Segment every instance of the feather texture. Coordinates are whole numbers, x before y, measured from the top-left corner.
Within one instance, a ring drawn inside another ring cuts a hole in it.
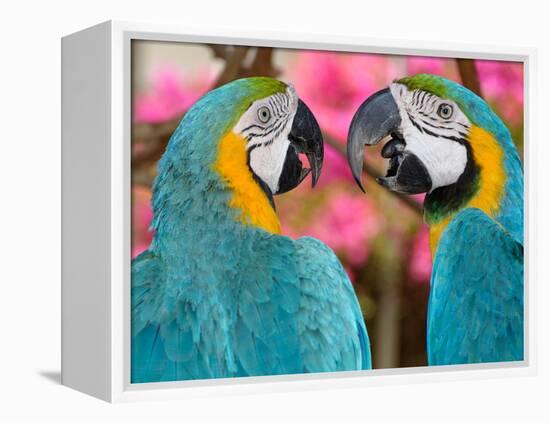
[[[468,208],[459,213],[448,226],[443,235],[434,258],[428,317],[428,360],[430,365],[456,364],[523,360],[523,247],[502,226],[478,209]]]
[[[210,260],[213,270],[207,285],[197,281],[200,276],[193,271],[193,263],[181,267],[176,278],[168,278],[160,257],[146,251],[135,259],[132,270],[132,383],[160,381],[369,369],[371,365],[369,339],[352,285],[336,256],[326,245],[312,238],[302,238],[296,241],[251,227],[249,237],[241,237],[241,255],[218,265]]]

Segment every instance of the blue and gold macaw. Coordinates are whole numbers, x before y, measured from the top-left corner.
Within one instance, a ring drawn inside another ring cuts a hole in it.
[[[351,125],[348,140],[348,160],[359,186],[363,160],[363,146],[385,142],[380,155],[390,161],[386,176],[378,179],[380,184],[390,190],[408,194],[425,193],[424,216],[430,227],[430,240],[433,262],[427,324],[428,364],[435,365],[511,361],[522,361],[524,352],[523,295],[523,175],[521,163],[508,129],[483,100],[461,85],[433,75],[418,75],[399,80],[368,98],[357,111]]]
[[[280,234],[280,224],[274,208],[273,196],[293,189],[311,172],[314,185],[322,168],[323,144],[319,127],[312,113],[298,97],[293,87],[273,79],[257,77],[234,81],[208,93],[189,110],[172,136],[158,167],[158,175],[153,186],[154,238],[148,249],[132,262],[132,312],[131,383],[365,369],[371,366],[369,340],[357,299],[344,269],[332,250],[316,239],[305,237],[295,241]],[[307,155],[311,169],[302,168],[299,153]]]

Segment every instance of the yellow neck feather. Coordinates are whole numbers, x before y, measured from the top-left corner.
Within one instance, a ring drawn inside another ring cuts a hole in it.
[[[498,212],[505,185],[506,176],[503,163],[504,155],[503,151],[499,144],[491,134],[483,129],[476,126],[472,126],[468,138],[472,150],[473,158],[480,168],[479,183],[479,189],[464,208],[472,207],[480,209],[492,217]],[[455,215],[450,215],[439,222],[430,226],[430,246],[433,258],[440,239],[447,225]]]
[[[240,136],[230,131],[221,139],[218,149],[218,156],[214,168],[223,178],[232,193],[228,206],[239,210],[238,219],[241,223],[259,227],[269,232],[279,234],[281,230],[279,220],[267,196],[255,179],[247,163],[246,141]]]

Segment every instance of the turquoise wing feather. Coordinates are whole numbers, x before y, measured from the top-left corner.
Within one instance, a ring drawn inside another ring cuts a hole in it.
[[[245,250],[236,258],[238,273],[234,274],[231,283],[234,293],[227,305],[228,314],[235,316],[229,320],[227,345],[233,352],[238,369],[232,376],[252,376],[300,373],[304,370],[299,352],[299,340],[297,336],[298,324],[296,318],[300,302],[300,289],[296,276],[296,266],[293,241],[287,237],[275,236],[263,231],[256,231],[253,242],[249,246],[250,250]]]
[[[234,368],[229,352],[224,350],[224,343],[219,341],[226,337],[223,315],[217,296],[205,289],[201,290],[193,289],[193,283],[185,277],[188,272],[182,271],[175,284],[165,273],[160,257],[151,252],[147,251],[134,259],[132,266],[132,311],[131,382],[136,383],[209,378],[229,376]]]
[[[367,369],[371,367],[369,340],[357,299],[350,281],[336,256],[326,245],[312,238],[302,238],[298,241],[265,234],[254,239],[254,251],[244,252],[235,270],[224,274],[228,289],[217,288],[211,291],[192,280],[185,281],[185,271],[180,270],[177,283],[170,283],[160,264],[160,258],[151,252],[145,252],[134,260],[132,268],[132,383],[161,381]]]
[[[469,208],[459,213],[447,227],[438,246],[434,259],[428,317],[428,361],[430,365],[458,364],[488,362],[515,361],[523,360],[523,246],[512,238],[504,228],[479,209]]]
[[[131,329],[132,333],[131,358],[132,363],[131,370],[131,382],[146,382],[160,380],[165,372],[167,360],[163,345],[159,336],[159,325],[155,324],[156,316],[161,309],[164,290],[163,284],[159,283],[161,276],[156,256],[149,251],[145,251],[132,261],[132,282],[131,297],[132,319]]]
[[[298,315],[301,349],[305,372],[339,371],[367,369],[371,369],[371,356],[369,338],[359,304],[352,285],[340,261],[331,249],[318,239],[304,236],[296,241],[297,259],[301,293],[301,303]]]

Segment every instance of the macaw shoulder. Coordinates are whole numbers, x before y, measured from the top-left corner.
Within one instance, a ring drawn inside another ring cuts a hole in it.
[[[161,269],[158,263],[157,256],[152,252],[147,250],[132,260],[131,269],[131,295],[132,317],[132,330],[136,332],[140,331],[144,326],[146,322],[153,319],[155,314],[156,306],[161,299],[163,294],[163,285],[161,282]]]
[[[501,276],[507,280],[515,278],[519,271],[523,272],[523,248],[502,225],[478,208],[467,208],[460,212],[448,225],[443,234],[435,254],[432,276],[432,283],[442,280],[454,280],[459,277],[466,280],[474,280],[487,279],[487,283],[497,283],[496,277]],[[472,288],[479,287],[475,283]]]
[[[433,266],[428,317],[428,356],[430,364],[449,364],[520,360],[523,355],[523,247],[496,221],[479,209],[469,208],[460,212],[448,225],[437,248]]]
[[[133,259],[131,263],[131,278],[132,300],[133,302],[139,299],[145,291],[149,291],[153,288],[157,288],[161,284],[163,275],[162,266],[159,260],[159,256],[155,253],[149,250],[146,250]]]
[[[488,254],[504,254],[511,259],[519,259],[522,263],[523,257],[523,246],[513,238],[511,234],[500,224],[493,218],[480,209],[472,207],[463,210],[455,216],[447,226],[443,233],[434,258],[434,263],[439,260],[446,260],[449,256],[476,259],[474,258],[479,257],[476,261],[482,262],[483,258],[479,255]]]
[[[276,280],[283,280],[294,283],[298,290],[307,292],[311,287],[317,300],[334,298],[335,294],[347,296],[354,293],[352,284],[340,261],[332,249],[320,240],[310,237],[302,237],[296,240],[283,236],[269,234],[255,243],[255,251],[257,255],[265,256]],[[266,269],[263,263],[260,274],[265,275]]]
[[[303,274],[308,274],[312,275],[314,279],[324,283],[327,288],[341,286],[352,288],[351,283],[340,261],[332,249],[320,240],[310,237],[301,237],[295,241],[297,258],[298,258],[298,265]]]
[[[329,247],[319,240],[309,237],[302,237],[295,241],[298,273],[300,283],[301,301],[299,316],[300,330],[302,342],[302,352],[306,369],[311,372],[331,370],[371,369],[370,343],[358,300],[355,294],[352,284],[339,259]]]

